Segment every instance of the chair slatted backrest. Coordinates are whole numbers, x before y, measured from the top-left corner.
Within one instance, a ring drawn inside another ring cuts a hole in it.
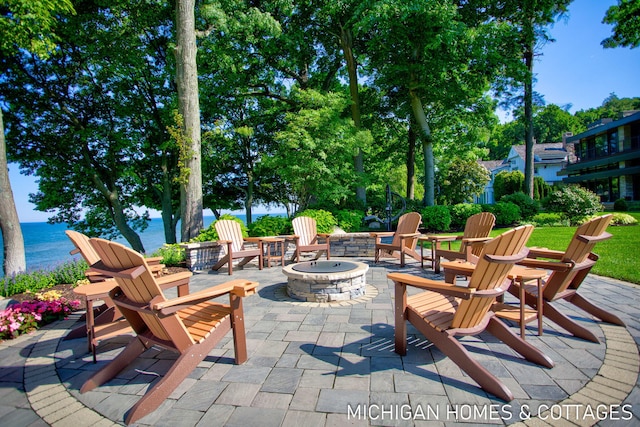
[[[473,288],[479,291],[484,290],[492,290],[502,285],[510,271],[517,261],[515,257],[511,262],[497,262],[488,260],[485,255],[501,257],[509,257],[521,254],[520,259],[523,259],[525,246],[534,228],[532,225],[525,225],[510,230],[493,239],[484,245],[476,266],[472,275],[469,280],[469,288]],[[484,317],[494,302],[496,298],[473,296],[469,299],[460,301],[452,323],[452,328],[468,328],[476,326]]]
[[[596,262],[588,259],[589,256],[598,242],[611,237],[606,230],[612,218],[612,213],[594,218],[578,227],[571,240],[562,258],[562,262],[573,263],[575,267],[567,271],[553,271],[547,280],[544,290],[544,298],[550,301],[555,299],[557,295],[565,291],[571,284],[573,279],[582,269],[591,267]],[[580,236],[596,238],[600,239],[594,240],[584,239]]]
[[[594,237],[603,235],[605,232],[612,218],[612,213],[594,218],[578,227],[567,249],[563,258],[563,261],[567,262],[571,261],[578,263],[584,262],[590,253],[591,253],[597,242],[586,242],[580,239],[579,236],[585,236]]]
[[[87,263],[90,266],[101,260],[99,256],[91,245],[89,241],[89,237],[79,232],[71,230],[66,230],[65,233],[72,242],[76,248],[78,252]],[[75,251],[72,253],[76,253]]]
[[[120,305],[118,306],[136,333],[141,334],[142,321],[154,337],[160,340],[171,343],[180,350],[188,347],[194,342],[183,323],[177,314],[168,315],[160,317],[148,308],[148,304],[153,300],[157,302],[167,301],[142,255],[118,243],[102,239],[94,238],[89,240],[100,257],[104,266],[109,270],[117,273],[137,267],[144,266],[144,271],[135,278],[130,278],[114,275],[118,285],[128,300],[146,309],[134,311]],[[118,300],[114,298],[114,303],[118,304]]]
[[[243,251],[244,247],[244,241],[241,228],[239,222],[232,220],[219,220],[215,222],[215,228],[218,234],[220,240],[232,241],[232,250],[235,252]]]
[[[480,212],[482,213],[475,214],[469,217],[466,222],[463,234],[463,238],[481,238],[488,237],[490,233],[495,225],[495,216],[489,212]],[[482,249],[481,245],[474,245],[472,252],[474,255],[479,256]]]
[[[299,236],[299,243],[301,246],[305,246],[317,243],[317,223],[315,219],[310,217],[301,216],[293,219],[292,223],[295,235]]]
[[[401,234],[408,234],[417,233],[422,220],[420,213],[416,212],[410,212],[401,216],[399,219],[398,225],[392,241],[391,245],[398,246],[401,244]],[[405,246],[411,249],[415,249],[417,242],[417,238],[415,239],[405,239]]]

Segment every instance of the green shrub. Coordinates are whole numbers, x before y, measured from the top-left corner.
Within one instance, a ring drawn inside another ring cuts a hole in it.
[[[572,225],[579,224],[584,218],[602,211],[603,207],[597,195],[589,190],[575,185],[561,187],[555,190],[543,201],[543,205],[548,212],[558,212],[564,214],[569,220]]]
[[[8,277],[4,277],[0,279],[0,295],[7,297],[15,294],[27,292],[36,292],[47,289],[59,284],[70,284],[75,285],[78,281],[86,279],[84,272],[88,267],[84,260],[75,260],[63,264],[51,270],[39,270]]]
[[[331,212],[324,210],[307,209],[296,214],[295,217],[303,216],[310,217],[315,219],[317,224],[317,233],[333,233],[334,228],[337,224],[337,220]]]
[[[86,279],[85,272],[88,266],[85,260],[79,260],[67,262],[50,271],[50,280],[52,285],[63,284],[76,284],[78,281]]]
[[[438,232],[449,231],[451,224],[451,215],[447,206],[437,205],[422,208],[421,212],[422,220],[422,228],[423,228],[430,232]]]
[[[626,200],[622,198],[615,200],[613,207],[615,211],[626,212],[629,208],[628,204]]]
[[[493,186],[495,199],[500,200],[505,195],[511,194],[523,190],[524,182],[524,174],[517,170],[515,171],[500,171],[495,177]]]
[[[482,213],[482,206],[478,204],[460,203],[462,204],[457,204],[448,206],[451,218],[451,228],[458,229],[463,229],[466,224],[467,219],[471,216],[478,213]]]
[[[358,231],[361,229],[364,217],[364,212],[359,210],[340,210],[334,213],[337,220],[337,225],[342,229],[347,232],[353,232]]]
[[[246,226],[243,221],[239,218],[235,216],[228,214],[223,214],[218,219],[211,223],[207,229],[202,230],[198,236],[190,240],[190,242],[199,242],[216,241],[220,239],[215,228],[215,223],[219,220],[231,220],[235,221],[239,223],[241,228],[243,237],[248,237],[248,231]]]
[[[292,234],[291,220],[287,217],[265,215],[258,218],[248,226],[250,236],[259,237],[285,235]]]
[[[516,204],[509,202],[504,202],[500,201],[492,205],[483,205],[483,210],[489,212],[493,213],[496,218],[496,226],[511,226],[517,223],[521,220],[521,216],[520,209]]]
[[[162,257],[162,264],[165,264],[167,266],[178,266],[182,264],[185,260],[185,252],[183,248],[178,244],[164,244],[163,246],[154,252],[153,252],[152,256],[156,257],[158,256]]]
[[[613,216],[610,224],[613,225],[634,225],[638,223],[638,221],[632,216],[628,214],[622,213],[613,213]]]
[[[524,193],[522,192],[517,192],[512,194],[503,196],[500,200],[502,202],[510,202],[518,206],[520,209],[520,211],[523,220],[528,220],[537,214],[539,210],[539,203]]]
[[[549,227],[568,226],[570,225],[569,221],[560,214],[558,213],[547,213],[545,212],[536,214],[531,220],[532,224],[536,226],[545,226]]]

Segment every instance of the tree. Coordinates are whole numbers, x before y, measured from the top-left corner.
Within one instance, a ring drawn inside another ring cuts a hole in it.
[[[16,54],[19,49],[25,49],[44,58],[48,56],[55,46],[56,36],[52,31],[56,18],[56,13],[73,13],[73,6],[69,0],[52,0],[48,1],[32,0],[8,0],[0,10],[0,56]],[[0,107],[0,229],[2,233],[4,257],[3,270],[6,276],[17,274],[26,271],[26,262],[23,238],[18,215],[8,174],[5,134],[2,109]]]
[[[567,11],[572,0],[534,0],[523,2],[515,0],[510,0],[499,4],[488,2],[488,15],[507,23],[513,27],[515,52],[511,59],[505,57],[507,79],[512,79],[512,86],[523,88],[523,99],[524,113],[523,118],[525,147],[525,193],[533,198],[534,166],[533,150],[534,138],[534,75],[533,68],[536,51],[542,43],[553,41],[547,31],[546,27]]]
[[[502,40],[500,27],[489,21],[478,23],[469,21],[454,2],[442,0],[425,2],[417,1],[379,1],[372,4],[362,23],[367,35],[371,64],[375,71],[376,84],[389,94],[401,94],[401,104],[395,113],[403,118],[408,111],[413,115],[422,145],[424,184],[424,205],[434,205],[435,166],[434,153],[433,120],[451,110],[469,108],[481,99],[497,69],[496,43]]]
[[[162,209],[167,241],[175,240],[175,185],[173,181],[178,157],[166,129],[171,122],[170,112],[174,101],[170,75],[167,71],[167,51],[172,29],[170,11],[165,5],[145,3],[144,8],[129,1],[112,1],[107,8],[88,1],[83,3],[76,16],[67,18],[57,30],[61,37],[56,52],[46,62],[25,53],[0,63],[6,78],[0,81],[0,93],[14,100],[9,112],[9,133],[17,139],[10,154],[24,168],[39,177],[39,192],[31,197],[39,210],[56,212],[49,221],[63,222],[88,234],[108,237],[123,236],[136,251],[145,252],[137,231],[146,227],[148,216],[145,212],[138,213],[136,208],[144,205]]]
[[[490,179],[489,171],[472,158],[466,158],[454,157],[446,167],[438,170],[438,181],[440,184],[438,195],[439,204],[447,204],[452,205],[474,201],[472,197],[482,194],[486,185]]]
[[[355,180],[355,172],[351,155],[359,143],[358,139],[369,134],[357,131],[351,120],[345,119],[342,115],[348,104],[343,96],[334,93],[322,94],[317,91],[309,89],[296,92],[301,104],[300,110],[287,114],[286,118],[287,124],[286,128],[275,136],[282,147],[271,159],[265,159],[266,167],[278,170],[286,185],[289,196],[288,203],[295,206],[294,211],[304,210],[318,200],[337,204],[353,195],[352,185]]]
[[[197,236],[204,227],[203,212],[201,154],[201,133],[197,62],[196,30],[195,25],[195,0],[176,0],[176,46],[175,50],[176,66],[176,83],[178,95],[178,108],[182,121],[182,137],[179,142],[181,146],[181,166],[182,170],[181,189],[181,241],[187,241]]]
[[[612,6],[608,9],[602,22],[613,25],[613,35],[605,39],[601,42],[602,46],[606,48],[624,47],[635,48],[640,45],[640,3],[636,0],[618,0],[618,4]]]

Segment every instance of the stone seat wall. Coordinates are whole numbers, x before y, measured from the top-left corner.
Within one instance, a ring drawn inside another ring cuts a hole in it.
[[[365,232],[353,233],[335,234],[330,237],[331,246],[331,257],[344,257],[365,258],[374,256],[375,239]],[[201,242],[199,243],[191,243],[180,245],[185,249],[186,263],[188,268],[192,271],[208,271],[225,255],[225,245],[222,245],[217,242]],[[289,261],[294,253],[295,247],[292,241],[287,241],[285,245],[285,260]]]

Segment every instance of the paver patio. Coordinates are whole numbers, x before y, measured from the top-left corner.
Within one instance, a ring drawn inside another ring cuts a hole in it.
[[[242,426],[445,425],[468,424],[527,425],[640,425],[640,402],[638,341],[640,337],[640,287],[590,274],[581,288],[585,296],[618,313],[627,324],[626,328],[596,322],[569,304],[562,304],[562,310],[590,329],[601,339],[600,345],[575,338],[545,320],[544,336],[539,337],[533,323],[527,326],[527,339],[553,359],[556,367],[549,370],[527,362],[489,334],[464,339],[473,355],[512,390],[517,399],[507,404],[488,394],[410,326],[408,353],[404,358],[394,353],[393,283],[386,279],[387,272],[400,270],[396,262],[382,262],[376,265],[369,259],[367,296],[343,303],[304,303],[289,299],[283,289],[287,283],[280,266],[259,270],[253,264],[234,271],[233,277],[260,281],[259,294],[244,299],[249,359],[244,365],[233,365],[233,350],[230,333],[157,410],[135,424],[159,426]],[[98,364],[93,364],[85,339],[61,340],[79,315],[0,345],[0,424],[10,426],[105,426],[122,424],[124,413],[166,369],[174,354],[150,348],[137,362],[105,385],[81,395],[78,390],[88,376],[118,353],[126,341],[125,336],[103,341],[98,348]],[[200,273],[191,278],[191,291],[201,289],[230,280],[224,273]],[[427,277],[442,278],[412,262],[401,271]]]

